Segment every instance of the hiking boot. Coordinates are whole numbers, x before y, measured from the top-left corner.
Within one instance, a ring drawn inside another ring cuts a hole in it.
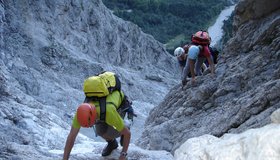
[[[124,136],[122,135],[120,138],[120,145],[123,146],[123,140]]]
[[[112,151],[118,147],[118,143],[117,143],[116,139],[114,139],[110,141],[107,141],[108,144],[107,145],[103,150],[102,152],[102,156],[106,156],[110,155]]]

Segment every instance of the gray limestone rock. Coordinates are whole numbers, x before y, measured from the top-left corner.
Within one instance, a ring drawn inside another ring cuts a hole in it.
[[[192,85],[189,83],[183,87],[179,84],[172,88],[163,101],[150,112],[145,124],[145,130],[138,142],[138,144],[144,148],[161,150],[162,149],[173,152],[184,142],[190,138],[208,134],[220,137],[226,133],[239,133],[248,129],[253,128],[260,127],[270,123],[269,117],[271,113],[280,107],[280,81],[279,77],[280,59],[280,20],[279,3],[275,6],[276,1],[265,1],[266,10],[261,10],[260,7],[265,2],[254,0],[244,0],[237,6],[235,18],[240,21],[235,23],[236,27],[235,36],[229,41],[225,47],[217,65],[216,74],[214,78],[208,74],[197,78],[196,84]]]
[[[167,92],[176,82],[179,78],[179,72],[176,66],[176,59],[166,52],[164,45],[155,40],[152,36],[143,33],[139,27],[134,24],[125,21],[113,15],[113,13],[104,6],[101,0],[88,1],[84,0],[20,0],[0,1],[0,71],[0,138],[5,140],[0,142],[0,157],[12,159],[61,159],[61,154],[59,157],[49,153],[47,149],[63,149],[73,115],[78,105],[83,102],[84,96],[82,91],[84,78],[93,75],[105,70],[116,72],[121,79],[123,89],[130,99],[155,105],[159,103]]]

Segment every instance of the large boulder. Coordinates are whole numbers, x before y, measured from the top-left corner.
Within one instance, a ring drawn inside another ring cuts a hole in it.
[[[280,108],[271,114],[271,120],[273,123],[260,128],[255,129],[251,129],[242,133],[238,134],[226,134],[219,138],[215,137],[211,135],[205,135],[198,137],[192,138],[188,140],[179,147],[175,152],[175,160],[190,159],[194,160],[201,159],[205,160],[218,159],[236,159],[245,160],[268,159],[276,160],[280,159],[280,153],[278,152],[280,148],[280,142],[275,140],[280,138],[280,123],[279,119],[280,115]]]

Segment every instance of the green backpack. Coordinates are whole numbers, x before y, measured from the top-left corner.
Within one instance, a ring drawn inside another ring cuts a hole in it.
[[[121,92],[121,84],[119,79],[117,75],[112,72],[104,72],[102,73],[94,76],[88,77],[90,78],[85,79],[83,89],[84,92],[86,97],[85,99],[85,103],[87,103],[91,101],[99,101],[100,109],[100,120],[105,121],[106,113],[106,106],[107,102],[106,101],[106,97],[114,91],[118,90],[122,99],[123,99]],[[117,107],[114,103],[113,105],[117,108]]]
[[[87,98],[88,97],[105,97],[111,93],[116,90],[121,90],[121,84],[119,78],[112,72],[104,72],[100,74],[95,76],[92,76],[86,79],[84,82],[83,90]]]
[[[127,96],[122,94],[121,93],[121,84],[119,79],[117,75],[112,72],[101,72],[103,73],[87,78],[84,82],[83,90],[86,96],[85,101],[83,102],[88,103],[91,101],[99,101],[100,109],[100,119],[101,121],[105,121],[106,115],[106,104],[113,104],[117,109],[117,107],[114,103],[110,102],[106,102],[106,97],[114,91],[118,91],[122,100],[122,103],[117,110],[121,117],[124,118],[127,112],[128,119],[134,120],[133,119],[133,117],[137,117],[132,107],[132,102],[129,101]]]

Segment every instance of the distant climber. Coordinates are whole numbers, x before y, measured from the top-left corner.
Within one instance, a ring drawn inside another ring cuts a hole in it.
[[[182,72],[184,67],[185,67],[186,63],[187,55],[188,46],[187,45],[183,47],[185,48],[179,47],[177,47],[174,51],[174,56],[176,56],[178,61],[181,72]]]
[[[211,54],[208,46],[209,46],[211,38],[209,36],[207,32],[203,31],[199,31],[193,35],[191,41],[192,39],[192,43],[190,47],[189,47],[186,65],[184,68],[182,76],[182,85],[185,85],[187,82],[187,76],[190,72],[191,74],[191,80],[193,84],[195,81],[195,75],[202,75],[202,73],[200,69],[204,62],[206,58],[210,66],[211,74],[214,74],[214,65],[212,57],[211,59]]]
[[[81,127],[87,127],[85,128],[95,127],[96,134],[100,136],[107,141],[107,145],[102,152],[102,156],[106,156],[110,155],[112,151],[118,147],[118,143],[115,138],[120,137],[120,143],[123,147],[120,155],[119,160],[124,160],[126,158],[131,136],[131,133],[128,126],[125,125],[124,118],[126,114],[129,119],[133,119],[133,116],[136,116],[133,111],[131,103],[120,89],[120,82],[115,74],[111,72],[106,72],[99,75],[90,77],[84,81],[84,92],[86,96],[85,101],[78,107],[75,115],[72,122],[72,126],[65,145],[63,159],[68,160],[76,138],[78,134]]]
[[[183,70],[186,64],[188,53],[189,47],[192,45],[187,44],[182,47],[184,48],[180,47],[177,47],[174,51],[174,56],[176,56],[178,61],[181,73],[183,73]],[[205,64],[203,64],[201,70],[202,72],[207,68]],[[188,77],[191,77],[191,75],[189,72]]]

